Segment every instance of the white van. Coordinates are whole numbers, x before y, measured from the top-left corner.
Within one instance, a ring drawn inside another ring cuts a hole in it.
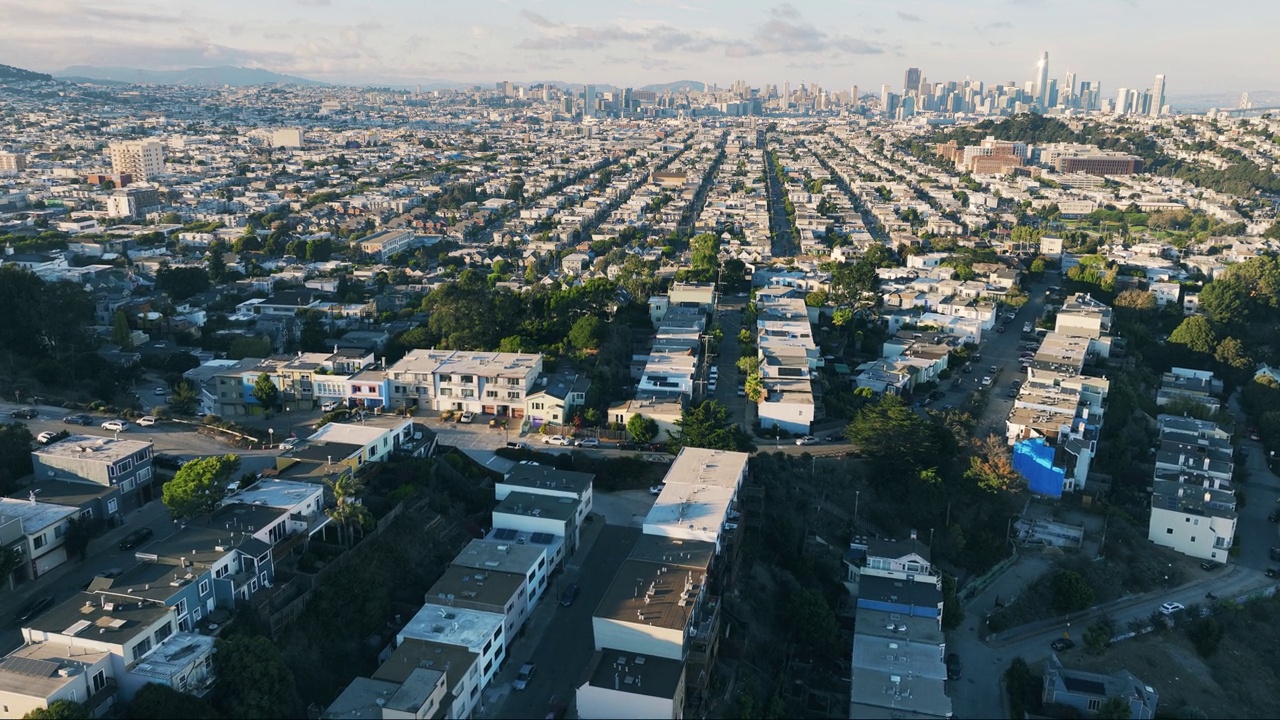
[[[332,412],[338,408],[338,401],[329,401],[322,404],[321,407],[322,412]]]

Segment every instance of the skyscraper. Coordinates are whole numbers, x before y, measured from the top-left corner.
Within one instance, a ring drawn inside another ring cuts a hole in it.
[[[1037,65],[1037,76],[1035,86],[1035,93],[1037,101],[1042,108],[1048,106],[1048,87],[1049,53],[1044,51]]]
[[[1151,117],[1158,117],[1161,115],[1165,100],[1165,75],[1159,73],[1155,78],[1151,91],[1151,104],[1149,109]]]
[[[125,173],[131,175],[134,181],[146,182],[164,173],[164,153],[162,144],[155,140],[112,142],[108,148],[113,172],[118,174]]]
[[[1075,103],[1074,100],[1077,96],[1076,89],[1076,77],[1074,72],[1066,72],[1063,86],[1060,90],[1060,96],[1063,100],[1063,105],[1072,106],[1072,104],[1079,107],[1079,103]]]
[[[914,67],[906,69],[904,84],[904,94],[910,93],[918,90],[921,78],[921,73],[919,69]]]
[[[595,117],[596,113],[597,99],[596,87],[593,85],[586,85],[584,92],[584,106],[583,117]]]
[[[1119,88],[1117,92],[1117,96],[1115,108],[1115,114],[1120,115],[1127,114],[1129,107],[1129,90],[1126,88]]]

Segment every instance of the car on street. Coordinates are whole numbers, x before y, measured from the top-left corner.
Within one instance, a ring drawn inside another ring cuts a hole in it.
[[[805,446],[819,444],[819,439],[813,436],[807,435],[795,440],[795,444],[799,446]]]
[[[1055,639],[1051,644],[1051,648],[1056,651],[1061,652],[1073,648],[1075,644],[1070,638],[1063,637]]]
[[[998,374],[1000,368],[996,365],[990,365],[987,370],[993,375]]]
[[[1211,591],[1206,593],[1205,598],[1211,602],[1216,601],[1219,599],[1218,595]]]
[[[654,485],[649,488],[649,493],[655,496],[660,495],[665,487],[665,483],[661,483]]]
[[[981,385],[985,387],[989,386],[993,383],[992,377],[988,376],[984,376],[981,381]]]
[[[85,426],[92,425],[94,421],[91,416],[84,414],[75,414],[64,417],[61,421],[65,424],[71,424]]]
[[[134,530],[122,539],[118,546],[120,550],[130,550],[139,546],[153,536],[154,532],[149,528],[144,527]]]
[[[1222,567],[1221,563],[1213,561],[1205,561],[1200,564],[1200,566],[1203,570],[1210,571],[1216,570]]]
[[[573,443],[572,439],[566,437],[561,435],[553,435],[546,438],[545,443],[547,444],[561,446],[571,446]]]
[[[48,444],[53,441],[58,434],[50,431],[46,431],[39,434],[36,439],[42,444]]]
[[[1003,325],[996,328],[996,332],[1002,335],[1005,331],[1005,325],[1004,327]]]
[[[331,412],[337,409],[339,405],[338,401],[327,401],[321,405],[321,410],[326,413]]]
[[[16,614],[15,621],[18,623],[24,623],[34,618],[46,610],[53,605],[54,601],[53,596],[45,596],[32,601],[25,606]]]
[[[584,448],[600,448],[600,442],[598,438],[586,438],[578,442],[578,446]]]
[[[166,453],[157,453],[152,458],[153,466],[175,470],[179,469],[185,461],[180,456]]]
[[[460,417],[459,422],[464,423],[473,423],[475,414],[471,411],[464,411]]]
[[[736,393],[738,397],[746,397],[745,387],[739,386],[737,389]]]
[[[137,420],[137,425],[144,427],[149,427],[158,424],[159,420],[156,416],[148,415],[142,417]]]
[[[945,662],[947,671],[947,676],[948,680],[959,680],[962,675],[962,665],[958,653],[949,653],[946,658]]]
[[[525,663],[519,670],[513,682],[513,688],[518,691],[526,690],[536,671],[536,665],[532,663]]]
[[[1177,602],[1166,602],[1159,607],[1159,611],[1162,615],[1169,616],[1181,611],[1185,609],[1185,606]]]
[[[566,588],[560,599],[560,604],[565,607],[568,607],[572,605],[579,593],[579,587],[577,583],[570,583]]]
[[[13,418],[32,419],[38,417],[38,411],[33,408],[23,408],[12,411],[9,416]]]
[[[163,396],[167,394],[167,389],[163,387],[156,387],[154,390],[154,395],[159,396]]]
[[[102,423],[100,427],[105,430],[119,432],[127,431],[130,426],[130,423],[120,420],[109,420]]]

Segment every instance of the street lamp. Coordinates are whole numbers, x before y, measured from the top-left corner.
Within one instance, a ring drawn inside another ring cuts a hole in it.
[[[855,532],[858,516],[858,512],[860,501],[860,490],[855,490],[855,512],[853,518]]]
[[[274,448],[274,428],[268,428],[269,435],[270,441],[270,446]]]

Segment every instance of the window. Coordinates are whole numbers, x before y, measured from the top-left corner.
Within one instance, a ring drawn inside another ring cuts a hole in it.
[[[42,533],[33,539],[33,544],[34,548],[38,550],[48,543],[45,534]]]
[[[157,629],[154,635],[155,641],[157,645],[173,634],[173,627],[171,623],[166,622],[164,625]]]
[[[520,379],[516,378],[507,378],[506,383],[509,386],[518,386],[521,384]]]
[[[259,585],[257,578],[254,578],[250,581],[249,590],[250,593],[257,593]]]
[[[115,514],[118,509],[118,500],[115,498],[108,499],[106,506],[108,514]]]
[[[198,589],[199,595],[204,596],[209,594],[210,585],[208,580],[202,580],[199,584]]]
[[[1189,541],[1193,543],[1196,542],[1196,538],[1195,536],[1191,536]]]
[[[137,476],[137,482],[141,483],[151,479],[152,475],[152,469],[149,467],[144,467],[139,470]]]
[[[151,648],[151,642],[150,638],[145,638],[131,649],[131,661],[137,661],[147,654]]]
[[[498,391],[494,390],[485,390],[485,398],[498,398]]]
[[[106,685],[105,678],[105,670],[100,670],[93,676],[92,681],[93,689],[95,693],[104,689]]]
[[[174,605],[175,609],[176,615],[180,618],[186,615],[187,613],[186,599],[181,599]]]
[[[1103,701],[1101,699],[1093,698],[1089,698],[1087,701],[1087,706],[1089,711],[1095,711],[1099,710],[1101,706]]]
[[[474,376],[468,375],[461,376],[461,381],[466,384],[474,384],[475,380]]]
[[[452,376],[450,375],[444,374],[440,376],[440,381],[445,383],[452,382]]]
[[[520,392],[508,392],[508,399],[515,400],[520,399]]]
[[[55,539],[62,538],[66,534],[67,530],[67,525],[63,524],[56,527],[54,533]]]
[[[439,394],[443,397],[448,397],[452,396],[452,388],[441,388]]]
[[[1167,528],[1166,531],[1167,534],[1173,534],[1173,529],[1171,528]]]
[[[197,606],[192,609],[192,617],[194,621],[199,621],[202,616],[202,612],[201,607]]]

